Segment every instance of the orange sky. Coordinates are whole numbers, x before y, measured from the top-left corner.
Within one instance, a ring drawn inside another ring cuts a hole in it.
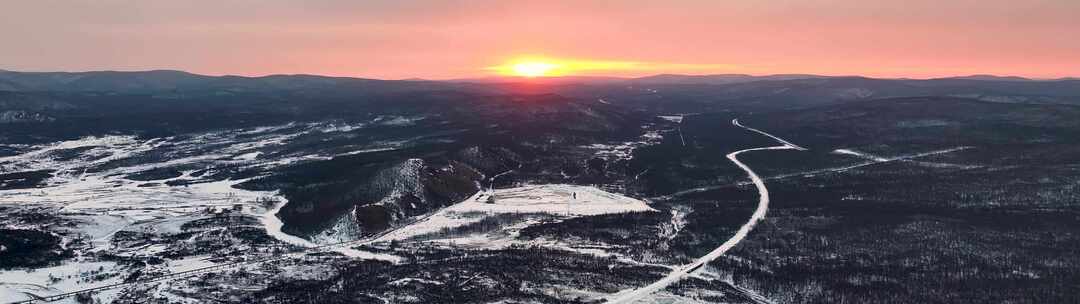
[[[491,75],[491,67],[527,55],[585,62],[632,62],[643,68],[595,69],[576,72],[591,75],[639,76],[660,73],[748,73],[752,74],[801,73],[919,78],[980,73],[1037,77],[1080,76],[1080,0],[919,0],[897,1],[814,0],[558,1],[307,1],[261,0],[174,1],[8,0],[0,11],[0,70],[121,70],[176,69],[208,74],[263,75],[281,73],[302,73],[395,79],[415,77],[438,79]]]

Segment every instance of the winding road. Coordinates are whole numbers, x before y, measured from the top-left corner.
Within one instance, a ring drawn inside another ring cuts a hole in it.
[[[771,150],[796,150],[803,151],[807,149],[765,132],[739,124],[738,119],[733,119],[732,124],[738,127],[770,137],[778,141],[782,145],[746,149],[733,152],[725,156],[748,174],[751,180],[758,190],[759,194],[758,206],[748,221],[740,227],[734,236],[709,253],[697,259],[693,262],[673,269],[670,273],[663,278],[649,285],[629,291],[618,293],[609,298],[607,303],[631,303],[653,293],[661,290],[695,272],[708,263],[720,257],[744,239],[759,221],[763,219],[768,210],[769,194],[763,179],[759,176],[746,164],[738,160],[737,156],[742,153],[754,151]]]

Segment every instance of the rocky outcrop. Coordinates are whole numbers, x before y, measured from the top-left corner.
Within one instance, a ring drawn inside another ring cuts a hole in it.
[[[484,177],[479,171],[463,163],[456,161],[450,161],[444,164],[432,164],[420,159],[413,158],[383,169],[373,175],[365,186],[357,188],[351,196],[356,198],[352,206],[342,214],[330,217],[326,227],[308,237],[314,241],[321,243],[331,243],[356,239],[373,232],[383,230],[398,224],[403,220],[430,212],[463,200],[479,189],[478,182]]]

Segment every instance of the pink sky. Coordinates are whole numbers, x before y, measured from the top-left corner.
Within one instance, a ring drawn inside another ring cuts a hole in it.
[[[660,73],[804,73],[919,78],[982,73],[1045,78],[1080,75],[1080,0],[932,0],[886,1],[825,0],[549,1],[302,1],[266,0],[168,1],[10,0],[0,9],[0,69],[46,71],[179,69],[198,73],[252,75],[299,73],[396,79],[415,77],[438,79],[485,76],[492,72],[484,69],[526,54],[582,61],[640,62],[665,67],[662,72],[653,69],[581,72],[593,75],[637,76]]]

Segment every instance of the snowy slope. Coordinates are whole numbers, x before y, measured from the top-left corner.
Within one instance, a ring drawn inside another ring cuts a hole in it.
[[[595,187],[560,184],[535,185],[479,192],[462,202],[443,209],[421,221],[398,229],[377,239],[377,241],[407,240],[414,237],[459,227],[478,222],[487,217],[509,214],[542,214],[562,219],[585,216],[619,213],[657,211],[640,200],[606,192]],[[494,197],[494,203],[488,203],[488,197]],[[517,230],[524,227],[517,225]]]

